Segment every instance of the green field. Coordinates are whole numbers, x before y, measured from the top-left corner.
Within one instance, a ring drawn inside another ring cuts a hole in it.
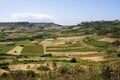
[[[19,44],[16,45],[27,47],[25,46],[35,46],[35,44],[31,43],[21,43]]]
[[[13,45],[8,45],[10,46],[6,45],[0,45],[0,54],[3,54],[7,52],[16,46]]]
[[[26,22],[10,23],[0,23],[0,80],[37,80],[39,79],[44,80],[120,80],[120,21],[96,21],[98,22],[91,21],[93,22],[84,22],[77,25],[65,26],[59,25],[52,23],[30,23]],[[43,44],[46,48],[46,50],[44,53],[44,49]],[[48,54],[43,54],[46,53]],[[48,69],[50,70],[45,70]]]
[[[25,46],[22,51],[21,54],[24,55],[37,56],[39,56],[43,54],[44,52],[43,46],[41,45],[35,45],[33,46]]]
[[[88,37],[85,39],[84,38],[84,42],[91,45],[98,47],[107,47],[111,45],[112,44],[108,42],[98,41],[97,41]]]
[[[61,48],[57,49],[51,48],[53,49],[47,49],[48,52],[81,52],[94,51],[99,51],[97,49],[93,49],[82,47],[84,48],[76,48],[72,49],[68,48]]]

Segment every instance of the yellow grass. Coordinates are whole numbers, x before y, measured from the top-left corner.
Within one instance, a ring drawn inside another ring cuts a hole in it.
[[[98,41],[110,42],[113,42],[117,40],[114,38],[110,38],[104,37],[106,38],[99,39]]]
[[[7,52],[7,54],[20,55],[23,48],[24,47],[19,46],[17,46],[11,50]]]

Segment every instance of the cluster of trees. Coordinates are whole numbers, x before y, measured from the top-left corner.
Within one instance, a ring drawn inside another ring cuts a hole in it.
[[[120,21],[115,21],[117,20],[113,21],[95,21],[87,22],[83,22],[80,24],[77,25],[83,28],[88,28],[86,29],[90,28],[94,28],[93,31],[99,35],[105,35],[109,33],[112,33],[111,37],[120,37],[119,34],[120,36]]]
[[[12,28],[19,27],[48,27],[53,26],[62,27],[62,26],[57,24],[51,23],[36,23],[22,22],[7,22],[9,23],[5,22],[6,23],[0,23],[0,26],[4,27],[2,26],[7,27],[8,27],[12,29]]]

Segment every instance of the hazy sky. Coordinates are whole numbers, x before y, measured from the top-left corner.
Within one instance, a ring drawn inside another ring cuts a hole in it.
[[[12,22],[21,21],[38,22],[54,22],[60,24],[68,25],[80,23],[81,21],[85,21],[106,20],[111,20],[120,19],[120,0],[0,0],[0,22]]]

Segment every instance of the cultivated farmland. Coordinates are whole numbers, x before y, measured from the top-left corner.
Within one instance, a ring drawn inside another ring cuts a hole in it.
[[[36,45],[32,46],[24,46],[23,51],[22,49],[21,55],[28,55],[35,56],[39,56],[43,54],[44,54],[44,49],[42,45]]]
[[[104,21],[106,22],[96,22],[84,23],[73,26],[63,26],[51,23],[12,23],[0,24],[0,32],[1,30],[0,39],[0,80],[20,80],[27,80],[25,79],[32,80],[39,80],[37,79],[44,80],[107,80],[106,77],[108,73],[112,78],[108,80],[119,80],[120,64],[119,66],[120,60],[120,40],[119,33],[118,29],[116,29],[120,24],[120,23],[108,22]],[[108,26],[112,26],[110,25],[114,26],[112,28],[108,28]],[[97,25],[102,25],[99,29]],[[113,23],[115,24],[117,25],[113,25]],[[4,25],[5,27],[2,26]],[[118,76],[116,77],[113,76]]]

